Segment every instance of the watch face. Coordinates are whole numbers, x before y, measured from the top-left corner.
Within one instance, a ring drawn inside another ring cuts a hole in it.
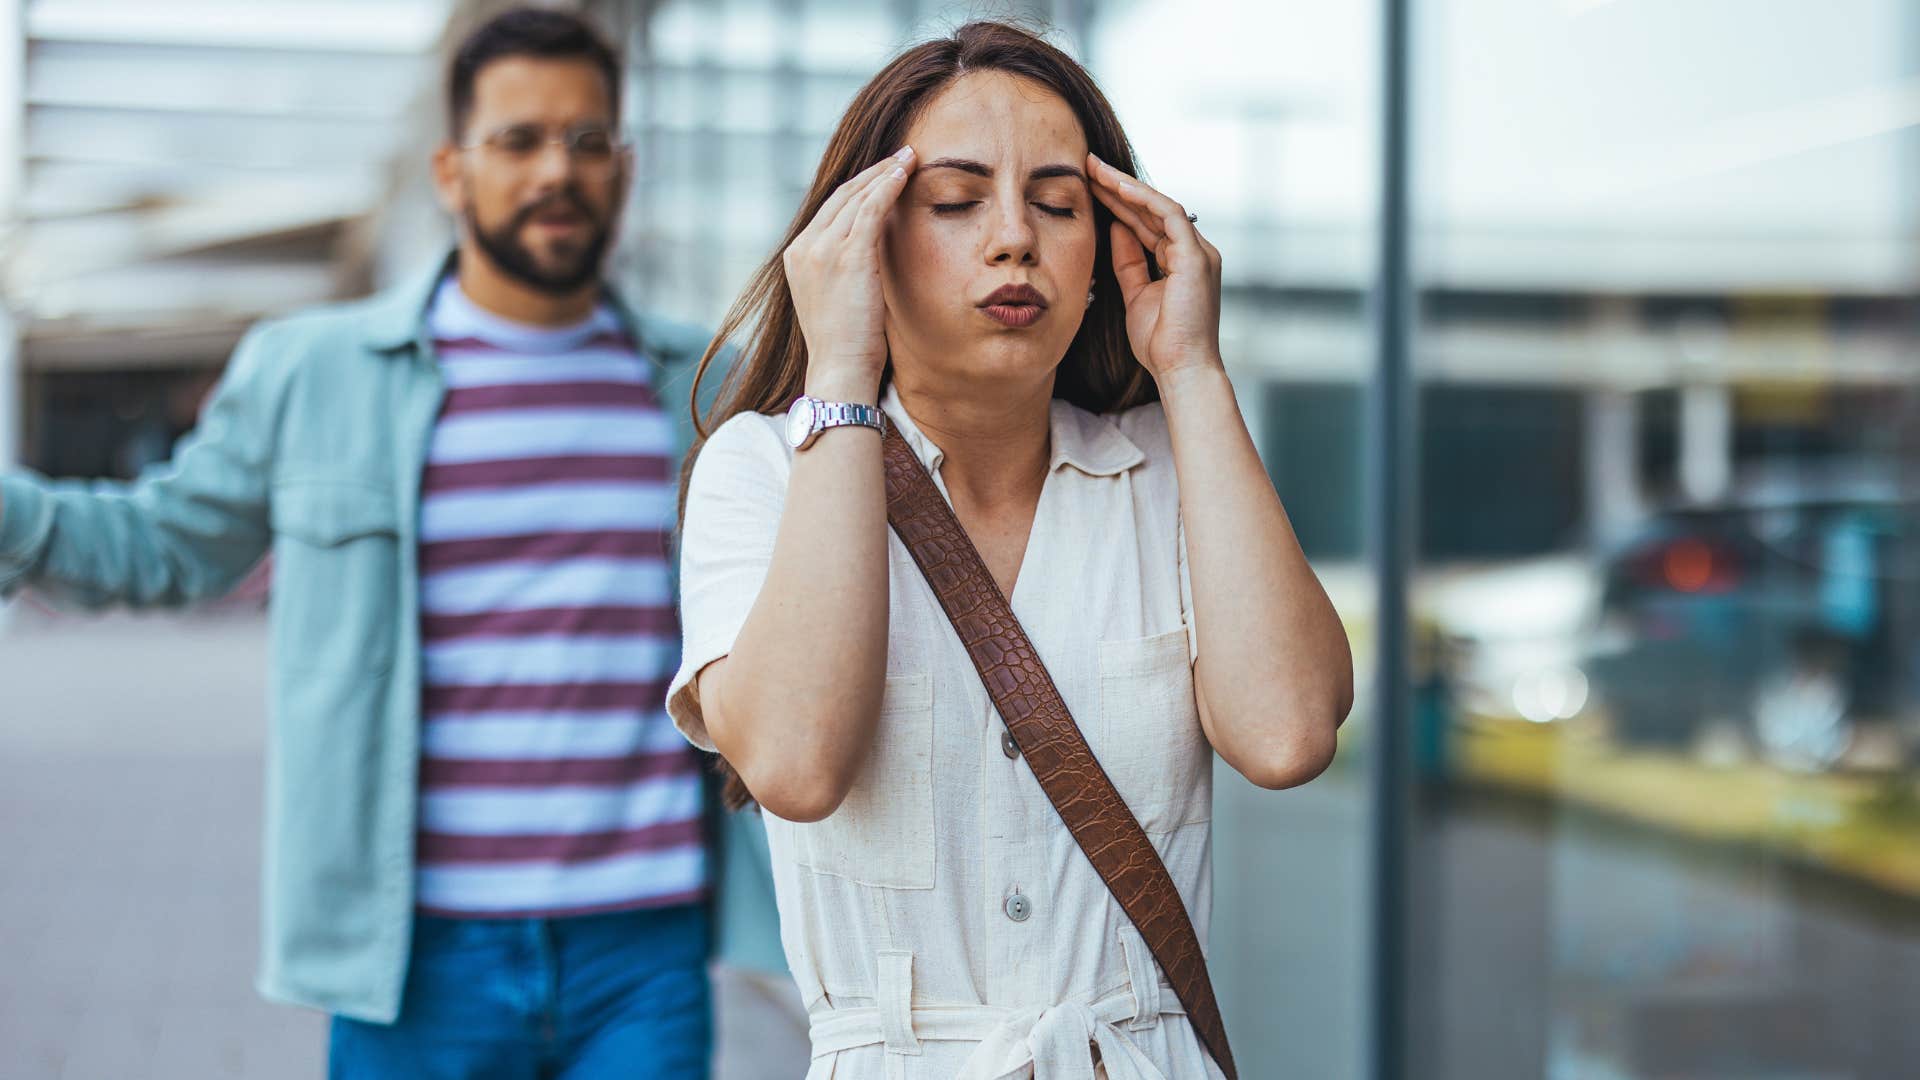
[[[791,446],[797,448],[803,445],[811,435],[815,420],[815,410],[814,403],[811,399],[803,397],[795,402],[789,411],[787,418],[787,438]]]

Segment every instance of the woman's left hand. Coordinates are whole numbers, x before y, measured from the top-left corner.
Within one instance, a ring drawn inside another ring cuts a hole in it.
[[[1111,229],[1112,263],[1126,307],[1126,322],[1133,351],[1158,382],[1173,372],[1197,365],[1220,367],[1219,333],[1221,281],[1221,252],[1200,234],[1179,203],[1090,153],[1088,157],[1092,191],[1116,217]],[[1164,276],[1152,280],[1146,253],[1150,249]]]

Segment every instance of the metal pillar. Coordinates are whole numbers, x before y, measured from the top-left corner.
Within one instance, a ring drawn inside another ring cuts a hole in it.
[[[1376,655],[1371,786],[1373,827],[1370,892],[1372,934],[1370,1074],[1375,1080],[1402,1080],[1407,1074],[1407,911],[1411,781],[1408,593],[1410,572],[1415,554],[1416,488],[1412,463],[1417,441],[1417,390],[1410,356],[1415,310],[1410,257],[1411,61],[1411,6],[1408,0],[1382,0],[1382,134],[1377,277],[1372,298],[1377,359],[1367,417],[1371,556],[1378,578],[1375,618]]]

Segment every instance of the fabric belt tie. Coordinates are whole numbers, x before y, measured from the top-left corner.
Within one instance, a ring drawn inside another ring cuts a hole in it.
[[[954,1080],[1094,1080],[1095,1068],[1089,1046],[1097,1046],[1109,1080],[1167,1080],[1159,1068],[1124,1032],[1157,1023],[1158,1016],[1185,1014],[1168,984],[1153,985],[1147,999],[1159,999],[1157,1016],[1141,1016],[1141,1003],[1130,988],[1095,1003],[1067,1002],[1044,1008],[1014,1009],[990,1006],[931,1006],[911,1009],[913,1049],[888,1048],[891,1054],[917,1054],[920,1040],[978,1042]],[[880,1007],[820,1010],[812,1019],[810,1035],[815,1058],[863,1046],[889,1044],[887,1025]]]

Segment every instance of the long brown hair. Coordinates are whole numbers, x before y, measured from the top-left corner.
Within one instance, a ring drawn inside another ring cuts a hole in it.
[[[910,48],[893,60],[857,93],[830,139],[814,178],[784,237],[730,308],[695,371],[691,401],[696,438],[681,471],[681,513],[694,461],[711,431],[741,412],[781,413],[804,391],[807,353],[781,256],[840,185],[902,145],[913,122],[941,89],[969,72],[995,70],[1029,79],[1061,97],[1075,113],[1092,152],[1125,173],[1136,174],[1132,149],[1113,109],[1085,68],[1034,33],[1006,22],[975,21],[946,36]],[[1098,199],[1093,200],[1096,253],[1092,288],[1096,297],[1057,369],[1053,395],[1093,413],[1114,412],[1158,399],[1157,386],[1132,353],[1109,244],[1110,213]],[[715,357],[744,331],[739,355],[721,383],[710,415],[699,415],[699,386]],[[750,801],[750,794],[729,764],[719,758],[726,805],[734,810]]]

